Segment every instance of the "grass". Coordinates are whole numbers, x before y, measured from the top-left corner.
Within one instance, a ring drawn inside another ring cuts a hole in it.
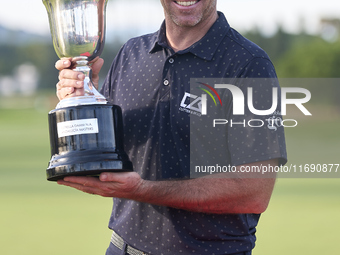
[[[47,118],[47,112],[39,112],[28,108],[28,110],[0,110],[0,197],[1,211],[0,224],[1,228],[0,233],[1,244],[0,249],[0,254],[10,255],[19,254],[33,255],[46,254],[104,254],[110,239],[110,232],[107,227],[112,201],[101,197],[90,196],[59,186],[55,183],[46,181],[46,175],[45,171],[50,157]]]
[[[21,254],[29,255],[80,254],[85,255],[104,254],[109,242],[111,233],[107,226],[112,204],[111,199],[84,194],[65,187],[46,181],[45,171],[50,157],[47,118],[47,111],[38,111],[31,109],[0,109],[0,200],[1,208],[0,227],[0,254],[8,255]],[[279,178],[276,185],[268,210],[262,215],[257,233],[258,240],[253,255],[322,254],[336,254],[338,247],[337,243],[338,239],[337,230],[340,226],[339,214],[340,210],[340,179],[330,178],[317,179]],[[287,141],[290,163],[339,163],[340,141],[338,133],[340,121],[332,119],[318,121],[314,120],[303,121],[297,128],[287,130]]]
[[[340,226],[338,217],[340,210],[339,201],[340,187],[340,183],[339,179],[278,179],[277,184],[268,209],[262,216],[258,228],[258,232],[257,236],[258,240],[257,245],[254,251],[254,255],[279,254],[316,254],[336,254],[338,237],[336,229]]]
[[[253,255],[262,255],[273,254],[277,255],[294,254],[307,254],[311,255],[322,254],[336,254],[338,249],[338,237],[337,230],[340,226],[340,221],[338,216],[340,212],[340,168],[337,173],[332,175],[323,174],[321,178],[278,178],[268,209],[262,216],[258,227],[257,244]],[[326,118],[320,113],[309,119],[301,122],[296,128],[286,129],[287,148],[289,161],[288,164],[319,164],[340,163],[340,138],[338,133],[340,125],[340,120],[338,116],[334,115],[330,118]],[[312,174],[304,177],[312,177]],[[289,177],[296,177],[293,174]],[[335,176],[338,178],[330,178]]]

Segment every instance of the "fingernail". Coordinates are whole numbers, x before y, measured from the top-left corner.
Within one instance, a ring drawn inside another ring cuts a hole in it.
[[[100,179],[103,181],[107,180],[108,177],[107,174],[101,174],[100,178],[101,177]]]
[[[63,62],[64,65],[68,65],[70,63],[67,61],[68,60],[64,61]]]
[[[80,81],[75,82],[78,84],[76,85],[82,85],[84,83]]]
[[[78,77],[78,79],[84,79],[85,78],[83,74],[79,74]]]

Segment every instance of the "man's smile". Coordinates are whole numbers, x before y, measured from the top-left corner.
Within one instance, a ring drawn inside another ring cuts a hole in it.
[[[178,5],[187,7],[190,6],[194,5],[200,1],[201,0],[198,0],[194,1],[175,1]]]

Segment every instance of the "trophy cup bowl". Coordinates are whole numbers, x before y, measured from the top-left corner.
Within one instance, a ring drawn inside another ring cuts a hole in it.
[[[102,52],[105,40],[105,11],[108,0],[43,0],[48,14],[51,34],[55,51],[59,58],[71,58],[73,70],[85,73],[84,88],[84,95],[66,98],[60,101],[55,109],[48,113],[51,153],[51,159],[46,172],[48,181],[56,181],[67,176],[91,176],[98,175],[102,172],[132,171],[132,164],[124,150],[123,141],[123,132],[122,115],[120,107],[108,103],[104,96],[97,91],[91,80],[91,69],[88,65],[90,61],[99,56]]]

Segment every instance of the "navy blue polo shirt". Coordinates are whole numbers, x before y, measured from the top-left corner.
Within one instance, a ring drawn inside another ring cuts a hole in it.
[[[277,77],[274,68],[265,52],[257,46],[243,37],[229,26],[223,14],[219,12],[219,18],[202,39],[187,49],[175,53],[167,44],[164,22],[158,32],[131,39],[122,48],[114,60],[102,89],[102,94],[114,104],[121,106],[123,112],[125,149],[134,165],[134,170],[140,174],[142,178],[149,180],[181,179],[190,177],[190,112],[181,110],[181,103],[186,93],[190,93],[190,78],[243,77]],[[181,254],[230,254],[253,250],[255,243],[255,229],[260,215],[252,214],[209,214],[193,212],[121,199],[114,198],[114,202],[109,227],[119,234],[128,244],[147,253],[168,255]],[[271,151],[275,149],[279,153],[261,156],[261,160],[273,158],[286,158],[283,139],[280,143],[267,144]],[[250,154],[243,163],[254,162],[257,152],[247,149]],[[224,153],[236,153],[230,149]],[[240,139],[247,139],[244,135],[240,135]],[[226,155],[227,160],[234,157]]]

